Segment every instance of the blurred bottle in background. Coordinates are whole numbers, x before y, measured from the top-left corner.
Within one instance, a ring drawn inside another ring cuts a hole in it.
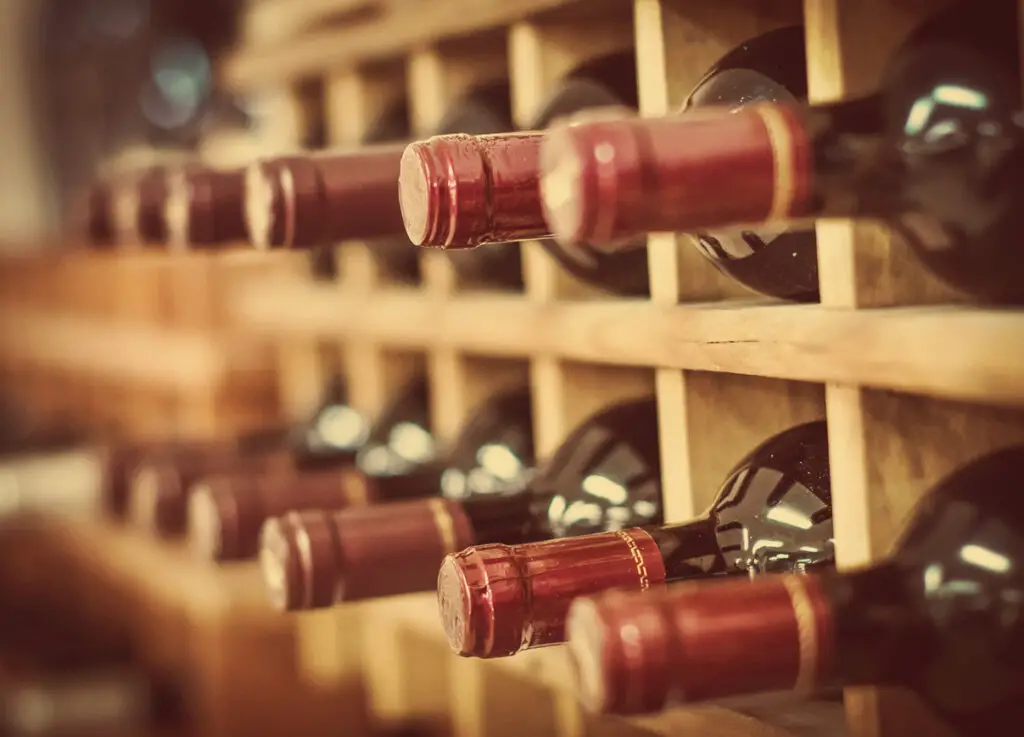
[[[1,67],[6,99],[0,108],[0,139],[17,160],[6,161],[1,194],[17,194],[18,203],[0,212],[0,242],[55,233],[72,211],[83,187],[95,177],[101,165],[113,161],[129,166],[151,164],[157,152],[189,153],[197,149],[201,137],[216,129],[250,130],[258,117],[249,101],[228,96],[216,85],[215,70],[218,59],[236,40],[240,0],[10,0],[0,12],[5,42]],[[16,212],[27,208],[33,212],[29,218]]]

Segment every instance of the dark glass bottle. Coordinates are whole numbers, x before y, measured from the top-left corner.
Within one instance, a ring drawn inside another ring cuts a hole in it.
[[[445,630],[453,651],[465,656],[497,657],[564,641],[565,620],[571,600],[609,589],[648,591],[674,581],[786,571],[802,571],[834,564],[827,431],[824,420],[794,427],[765,441],[733,468],[707,513],[691,522],[663,526],[623,528],[606,523],[612,531],[522,545],[493,544],[469,548],[446,558],[438,578],[438,598]]]
[[[252,558],[258,553],[260,530],[265,520],[293,509],[333,510],[426,495],[436,489],[440,468],[433,435],[429,430],[429,393],[427,380],[419,375],[404,387],[373,424],[340,394],[335,402],[322,404],[309,423],[299,427],[292,440],[293,469],[266,474],[263,468],[217,470],[194,478],[186,493],[188,537],[194,550],[201,558],[222,561]]]
[[[405,142],[410,138],[408,107],[404,100],[386,108],[363,139],[361,147],[351,150],[328,150],[309,155],[270,159],[259,163],[249,171],[247,203],[249,237],[257,247],[313,248],[322,251],[327,244],[357,238],[371,241],[371,252],[388,280],[413,284],[421,281],[420,253],[405,236],[394,187]],[[440,132],[489,133],[507,130],[511,127],[509,89],[506,81],[472,88],[449,111],[440,124]],[[518,250],[511,245],[489,253],[469,254],[453,262],[460,279],[469,284],[516,289],[523,285]]]
[[[681,697],[694,702],[779,690],[813,691],[829,685],[902,685],[913,689],[930,707],[964,735],[995,737],[1024,717],[1024,631],[1020,603],[1024,598],[1024,500],[1016,490],[1024,473],[1024,447],[1017,446],[980,457],[944,479],[922,500],[890,558],[862,569],[802,576],[780,575],[693,588],[679,587],[644,596],[618,592],[574,603],[568,622],[570,649],[579,667],[581,696],[591,709],[621,713],[652,712]]]
[[[592,417],[572,433],[543,471],[533,473],[523,447],[497,451],[492,459],[472,454],[443,472],[440,483],[442,497],[365,510],[351,510],[282,520],[264,544],[273,550],[269,579],[272,590],[291,586],[289,597],[277,596],[291,608],[326,606],[345,601],[426,590],[436,587],[438,568],[446,555],[481,542],[527,542],[635,526],[661,520],[660,470],[655,403],[645,400],[619,404]],[[316,573],[300,569],[294,540],[299,533],[322,542],[323,550]],[[306,594],[297,584],[315,579],[320,582],[316,594]],[[502,477],[497,468],[507,468],[497,493],[488,490]],[[286,524],[292,528],[285,536],[281,530]],[[525,443],[522,428],[515,433]]]
[[[296,511],[267,522],[262,531],[261,558],[272,601],[283,610],[327,607],[340,602],[430,589],[434,585],[441,560],[466,538],[466,521],[449,513],[450,499],[490,501],[500,508],[502,500],[518,495],[534,469],[530,394],[526,387],[497,393],[476,409],[448,452],[427,458],[427,443],[418,430],[401,429],[361,452],[363,468],[376,475],[367,479],[371,490],[380,485],[385,496],[373,498],[385,501],[402,498],[418,500],[353,509]],[[410,466],[409,453],[422,460],[419,472],[401,474]]]
[[[111,451],[113,457],[121,460],[121,472],[127,474],[126,502],[127,512],[134,524],[141,528],[162,536],[177,536],[186,530],[189,499],[196,483],[213,475],[231,475],[243,479],[255,476],[290,478],[303,471],[340,467],[352,462],[357,447],[354,440],[345,436],[339,416],[348,417],[349,426],[353,425],[352,409],[348,404],[345,384],[339,377],[328,382],[323,398],[310,420],[295,426],[274,427],[232,439],[165,443],[139,447],[131,453],[117,447]]]
[[[593,240],[615,250],[618,241],[644,231],[697,231],[746,223],[766,223],[815,217],[865,217],[883,220],[903,235],[927,267],[957,289],[993,303],[1024,300],[1024,269],[1014,240],[1024,223],[1019,182],[1022,160],[1017,3],[1007,0],[983,4],[960,2],[930,19],[911,36],[890,62],[877,91],[866,97],[808,108],[779,101],[748,105],[736,111],[644,121],[599,122],[560,129],[549,136],[540,156],[544,186],[553,192],[545,215],[560,241]],[[595,158],[598,148],[612,165]]]
[[[807,90],[804,27],[795,26],[774,30],[742,44],[717,62],[691,92],[683,108],[684,112],[709,107],[727,108],[733,111],[756,102],[781,102],[791,104],[807,104]],[[695,234],[694,240],[703,253],[723,272],[755,291],[779,298],[796,301],[816,301],[818,297],[818,280],[816,238],[813,228],[807,226],[794,228],[780,226],[754,229],[737,229]]]
[[[646,253],[642,237],[631,251],[609,253],[578,245],[569,250],[546,238],[551,232],[544,220],[539,194],[538,159],[543,130],[559,118],[588,109],[613,107],[636,109],[636,69],[633,51],[604,56],[574,69],[540,109],[529,127],[533,132],[488,136],[442,135],[410,145],[403,158],[399,192],[406,230],[414,244],[456,250],[540,237],[548,253],[564,268],[579,279],[611,293],[638,296],[649,294]]]

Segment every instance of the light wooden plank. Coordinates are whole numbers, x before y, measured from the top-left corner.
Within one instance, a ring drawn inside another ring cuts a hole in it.
[[[428,311],[417,296],[396,291],[363,296],[298,284],[264,284],[243,295],[236,305],[236,317],[251,329],[272,335],[301,334],[335,336],[410,348],[447,347],[478,354],[514,357],[547,356],[584,362],[728,372],[802,381],[855,384],[992,404],[1024,405],[1024,311],[943,306],[853,311],[821,306],[732,302],[679,305],[665,305],[633,300],[547,303],[516,296],[467,295],[433,303]]]
[[[41,312],[18,312],[10,310],[0,315],[0,343],[4,351],[40,366],[95,376],[106,381],[121,381],[134,385],[171,390],[203,389],[217,382],[226,374],[228,357],[216,340],[204,334],[137,325],[117,325],[109,322]]]
[[[222,64],[221,76],[233,88],[257,88],[279,80],[292,80],[329,69],[351,67],[364,62],[398,56],[408,49],[427,45],[445,38],[453,38],[507,26],[545,12],[571,6],[624,6],[627,0],[538,0],[434,0],[428,3],[391,0],[385,4],[380,16],[372,22],[339,29],[307,34],[302,43],[271,50],[250,49],[237,52]]]

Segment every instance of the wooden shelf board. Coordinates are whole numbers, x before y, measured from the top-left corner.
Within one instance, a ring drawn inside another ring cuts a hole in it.
[[[95,319],[23,310],[9,310],[0,316],[0,346],[5,354],[39,365],[97,376],[106,380],[121,379],[132,383],[172,389],[203,389],[217,383],[227,371],[227,355],[222,346],[212,338],[202,334],[168,330],[144,325],[120,325]]]
[[[219,73],[226,84],[234,88],[265,87],[328,71],[349,68],[365,62],[402,55],[409,50],[438,40],[463,36],[509,25],[544,12],[572,5],[595,7],[600,3],[625,5],[625,0],[510,0],[432,0],[428,1],[391,0],[381,3],[380,12],[371,21],[308,34],[285,45],[272,48],[241,49],[223,63]]]
[[[834,309],[821,306],[728,301],[715,303],[667,305],[625,299],[545,303],[518,296],[470,295],[439,299],[407,291],[356,293],[334,287],[277,279],[240,292],[232,307],[234,318],[248,330],[272,336],[347,339],[409,349],[450,349],[473,354],[513,357],[548,356],[581,362],[733,373],[803,381],[865,386],[988,404],[1024,406],[1024,311],[979,309],[952,306],[861,310]]]
[[[791,732],[770,722],[786,723],[782,720],[784,714],[789,721],[827,725],[829,729],[820,733],[842,737],[842,708],[838,705],[824,705],[816,702],[790,703],[772,701],[759,705],[749,698],[751,714],[764,715],[764,720],[718,705],[670,709],[659,714],[628,719],[633,724],[655,735],[701,734],[715,737],[741,734],[745,737],[793,737]],[[568,691],[574,682],[574,675],[564,647],[556,646],[521,652],[512,657],[473,661],[482,667],[496,670],[515,678],[531,682],[553,691]],[[437,616],[436,595],[431,592],[385,599],[364,603],[367,615],[388,623],[390,627],[398,627],[413,631],[425,638],[443,642],[444,637]]]
[[[162,607],[211,619],[229,615],[279,616],[269,604],[258,567],[249,563],[217,567],[196,559],[181,542],[162,542],[129,528],[100,519],[90,518],[47,520],[40,534],[49,535],[61,548],[76,559],[148,598]]]

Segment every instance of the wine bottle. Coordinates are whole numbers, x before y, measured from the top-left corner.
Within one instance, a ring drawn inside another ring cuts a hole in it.
[[[529,127],[530,132],[486,136],[442,135],[411,144],[403,155],[399,180],[399,195],[406,232],[413,244],[450,249],[474,248],[481,245],[540,238],[549,254],[565,269],[582,280],[615,294],[648,295],[647,253],[642,249],[609,253],[578,248],[568,250],[546,237],[551,235],[541,210],[538,159],[543,131],[557,119],[582,110],[609,107],[636,108],[636,67],[632,51],[601,57],[574,70],[548,100]]]
[[[165,216],[165,209],[168,192],[168,170],[166,166],[160,165],[120,177],[116,185],[114,197],[114,213],[117,236],[122,243],[154,245],[166,242],[168,231]]]
[[[548,135],[540,160],[547,221],[562,243],[595,242],[614,253],[624,240],[646,231],[697,231],[746,224],[768,224],[817,217],[863,217],[883,220],[906,239],[928,269],[960,290],[990,302],[1019,302],[1024,296],[1024,267],[1017,257],[1014,238],[1024,224],[1018,180],[1022,158],[1017,7],[1013,0],[996,0],[983,6],[963,1],[939,13],[913,33],[890,62],[877,91],[865,97],[806,107],[782,100],[652,120],[603,121],[562,127]],[[781,293],[776,285],[808,280],[806,251],[794,251],[793,268],[774,274],[787,260],[782,257],[760,266],[729,262],[720,241],[715,261],[735,277],[762,291]]]
[[[454,133],[483,134],[503,132],[511,129],[510,90],[507,82],[499,81],[472,87],[449,108],[436,129],[438,134]],[[505,244],[492,249],[462,254],[451,254],[453,267],[460,282],[502,289],[521,290],[523,285],[521,263],[517,244]],[[403,229],[399,229],[389,238],[373,243],[373,255],[389,264],[389,273],[396,273],[395,265],[402,264],[400,273],[415,274],[415,278],[404,279],[415,283],[419,281],[419,252],[412,247]],[[388,140],[408,140],[411,135],[407,125],[400,135]]]
[[[438,603],[449,644],[460,655],[486,658],[508,656],[522,650],[564,642],[566,613],[572,600],[607,589],[650,591],[680,580],[804,570],[834,564],[827,430],[824,420],[794,427],[762,443],[732,469],[709,510],[697,520],[665,526],[639,527],[521,545],[494,544],[472,547],[446,557],[438,577]]]
[[[167,233],[167,241],[172,247],[204,249],[244,240],[246,236],[244,213],[244,172],[240,170],[219,170],[193,165],[173,168],[167,175],[167,193],[164,205],[164,217]]]
[[[113,245],[114,231],[113,194],[110,182],[104,181],[95,181],[75,203],[70,227],[78,235],[83,236],[89,246],[96,249],[106,249]]]
[[[424,376],[416,376],[403,388],[371,427],[365,416],[346,402],[324,407],[308,425],[304,436],[296,439],[293,452],[294,473],[263,473],[263,469],[235,469],[197,477],[186,491],[187,525],[191,546],[200,557],[220,561],[247,559],[257,554],[260,529],[266,519],[294,509],[337,509],[430,494],[436,486],[439,469],[434,439],[428,428],[429,386]]]
[[[567,626],[570,650],[578,667],[580,697],[589,708],[604,712],[635,713],[661,709],[672,698],[693,702],[789,689],[807,693],[829,685],[903,685],[915,690],[934,711],[965,735],[995,737],[1020,718],[1024,694],[1024,626],[1019,615],[1024,583],[1019,562],[1024,552],[1024,504],[1014,485],[1024,472],[1024,447],[1017,446],[980,457],[947,477],[923,497],[890,558],[859,569],[802,576],[785,575],[697,586],[683,585],[641,597],[621,592],[577,600],[571,608]]]
[[[257,248],[311,248],[355,239],[385,242],[378,255],[388,272],[404,281],[419,281],[419,270],[415,252],[408,248],[399,253],[385,243],[386,239],[402,232],[401,218],[394,190],[399,158],[408,134],[408,109],[404,101],[388,107],[370,127],[360,146],[325,150],[312,153],[270,158],[256,162],[246,171],[246,219],[250,242]]]
[[[448,513],[454,499],[477,499],[495,502],[493,524],[501,527],[502,501],[516,496],[534,468],[530,393],[524,388],[499,392],[476,409],[451,448],[432,465],[433,477],[423,473],[406,481],[403,497],[417,500],[342,511],[320,510],[295,511],[267,521],[261,532],[260,557],[271,600],[281,610],[324,608],[335,603],[430,589],[436,580],[438,566],[445,554],[458,547],[468,537],[465,518]],[[408,439],[394,438],[391,445],[414,448],[421,442],[414,436]]]
[[[471,89],[449,109],[436,130],[436,135],[459,134],[485,135],[506,132],[513,129],[511,106],[511,92],[508,82],[502,81]],[[486,286],[492,288],[520,291],[524,288],[520,248],[517,241],[493,245],[487,249],[450,250],[448,256],[461,283]],[[403,247],[414,254],[419,252],[413,248],[403,231]]]
[[[336,512],[291,514],[264,527],[261,552],[266,580],[276,605],[288,609],[316,608],[353,600],[430,590],[436,585],[439,567],[445,555],[474,544],[492,542],[527,542],[661,521],[661,506],[656,414],[654,400],[626,402],[596,414],[574,431],[543,470],[535,473],[528,468],[522,447],[495,454],[494,459],[467,452],[462,462],[442,474],[440,497],[381,507]],[[499,494],[487,491],[507,464],[506,480],[498,486]],[[316,550],[312,555],[299,555],[302,549]]]
[[[173,536],[185,532],[188,510],[188,498],[196,482],[218,474],[231,474],[246,477],[266,475],[290,477],[302,470],[341,465],[351,460],[354,450],[336,430],[332,431],[330,419],[345,411],[355,412],[348,404],[345,382],[335,376],[327,384],[323,398],[310,419],[295,426],[274,427],[229,440],[166,443],[147,448],[134,461],[129,472],[128,515],[136,526],[162,536]]]
[[[694,88],[683,107],[683,112],[701,110],[708,107],[735,110],[756,102],[783,102],[796,105],[807,103],[807,79],[804,29],[800,26],[790,26],[768,32],[737,47],[717,62]],[[760,293],[792,301],[818,301],[818,279],[816,237],[812,226],[793,228],[725,229],[711,233],[694,233],[694,240],[699,249],[716,267],[735,280]]]
[[[266,160],[251,170],[249,183],[252,200],[248,213],[253,241],[258,246],[302,248],[356,238],[373,241],[372,252],[389,276],[403,282],[420,282],[419,254],[406,239],[394,190],[404,143],[410,137],[405,104],[388,109],[358,149],[326,151],[319,154]],[[499,81],[472,88],[453,105],[440,124],[439,132],[490,133],[507,130],[511,127],[508,83]],[[522,287],[518,250],[511,246],[488,253],[472,254],[452,262],[458,275],[465,281],[513,289]]]

